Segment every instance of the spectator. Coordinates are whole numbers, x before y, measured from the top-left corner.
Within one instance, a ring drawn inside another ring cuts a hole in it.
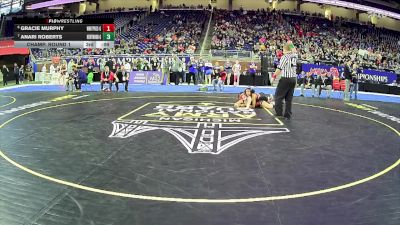
[[[74,81],[75,87],[77,91],[81,91],[82,84],[86,84],[88,82],[87,78],[87,74],[82,70],[84,69],[80,69],[77,71],[77,75]]]
[[[172,61],[172,69],[171,67],[172,72],[172,76],[175,83],[175,85],[179,85],[179,81],[181,74],[181,73],[183,69],[182,61],[175,55]]]
[[[229,60],[227,60],[225,66],[225,70],[227,74],[227,79],[225,80],[227,80],[226,84],[229,86],[230,84],[232,72],[232,65]]]
[[[240,76],[241,72],[241,66],[239,62],[240,61],[236,61],[236,62],[233,67],[234,79],[234,83],[235,87],[237,85],[239,85]]]
[[[316,83],[314,78],[311,73],[312,72],[308,72],[303,80],[303,83],[301,85],[301,95],[299,96],[303,97],[305,96],[305,92],[304,89],[311,89],[312,91],[312,97],[314,97],[315,93],[315,85]]]
[[[107,65],[106,67],[105,65],[105,69],[101,74],[101,79],[100,83],[101,85],[101,90],[104,91],[111,91],[112,89],[112,84],[114,80],[114,74]],[[103,88],[105,83],[108,83],[108,88]]]
[[[65,85],[65,90],[70,92],[74,91],[74,81],[78,75],[77,72],[78,72],[77,67],[76,65],[73,65],[70,73],[67,72],[66,74]]]
[[[14,77],[17,85],[19,84],[19,69],[17,63],[14,63],[13,72]]]
[[[357,64],[353,64],[352,79],[351,78],[350,89],[350,99],[352,99],[353,93],[354,91],[354,99],[357,100],[358,90],[358,78],[357,76],[359,73],[360,72]]]
[[[349,93],[351,81],[352,79],[352,75],[351,66],[352,62],[350,60],[346,62],[344,69],[345,87],[344,95],[344,99],[345,101],[349,101],[350,99]]]
[[[263,51],[268,51],[275,52],[278,59],[282,56],[282,50],[283,44],[288,38],[299,44],[300,54],[302,60],[306,60],[311,63],[317,62],[330,63],[334,62],[343,63],[348,59],[357,60],[363,60],[363,66],[366,67],[392,69],[394,70],[400,66],[399,59],[400,55],[398,45],[400,35],[396,32],[383,29],[346,22],[339,19],[335,23],[324,18],[313,17],[301,15],[287,14],[281,11],[246,11],[234,11],[218,10],[216,13],[216,26],[215,24],[211,45],[213,49],[232,50],[239,50],[243,49],[257,53]],[[387,62],[383,59],[383,55],[389,55]]]
[[[130,72],[132,71],[131,63],[129,62],[125,62],[124,66],[123,64],[125,71]]]
[[[44,84],[46,80],[47,74],[47,69],[45,64],[43,64],[42,71],[41,70],[42,74],[42,84]],[[73,72],[72,70],[71,73]]]
[[[217,91],[216,85],[217,87],[218,85],[218,92],[219,92],[223,91],[223,87],[227,76],[227,74],[223,67],[221,67],[221,69],[219,73],[218,74],[212,82],[213,86],[213,91]]]
[[[164,57],[162,60],[162,72],[163,76],[167,78],[167,82],[165,83],[170,84],[171,79],[170,75],[171,69],[171,59],[168,57]]]
[[[27,64],[25,68],[26,78],[27,78],[29,82],[33,81],[32,68],[30,64]]]
[[[257,69],[257,67],[254,62],[253,60],[249,65],[249,71],[248,71],[251,78],[252,84],[254,87],[255,85],[255,77]]]
[[[211,80],[213,73],[213,67],[212,63],[208,62],[206,62],[205,65],[205,84],[211,84]]]
[[[326,72],[323,72],[318,78],[316,82],[317,84],[317,89],[318,97],[320,97],[322,89],[327,91],[327,98],[330,98],[332,89],[332,78],[329,76],[328,76]]]
[[[305,76],[306,78],[306,73],[303,71],[298,75],[297,80],[297,85],[298,83],[301,87],[301,84],[305,83],[304,82]]]
[[[205,61],[200,57],[198,61],[198,83],[203,84],[205,81]]]
[[[24,65],[21,64],[20,68],[19,69],[19,76],[18,81],[19,79],[19,84],[23,84],[24,80],[24,74],[25,76],[24,71]]]
[[[49,79],[47,80],[51,81],[53,76],[55,76],[56,72],[56,68],[53,63],[52,63],[49,68]]]
[[[127,71],[126,70],[124,66],[122,66],[117,72],[115,80],[116,90],[118,93],[119,89],[119,83],[120,83],[124,84],[125,88],[125,92],[128,92],[128,88],[130,73]]]
[[[3,75],[3,86],[9,85],[8,84],[9,74],[9,70],[6,65],[3,65],[2,71],[1,71]]]
[[[198,64],[194,57],[190,57],[190,60],[188,64],[189,70],[189,75],[187,81],[189,85],[192,79],[193,81],[193,82],[196,86],[198,83],[198,79],[199,81],[198,74]]]

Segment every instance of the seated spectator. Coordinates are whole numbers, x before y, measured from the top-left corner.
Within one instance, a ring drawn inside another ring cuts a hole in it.
[[[129,82],[130,72],[126,71],[125,67],[123,65],[117,72],[115,79],[115,84],[117,93],[119,90],[119,83],[120,83],[124,84],[125,88],[125,92],[128,92],[128,86]]]
[[[305,96],[305,92],[304,89],[312,89],[312,97],[314,97],[315,91],[315,85],[316,83],[314,78],[311,73],[312,72],[308,72],[303,80],[303,83],[301,85],[301,95],[299,96],[303,97]]]
[[[75,87],[77,91],[80,91],[82,86],[82,84],[86,84],[88,82],[87,78],[87,74],[81,69],[79,69],[78,74],[78,75],[74,81]]]
[[[318,97],[320,97],[322,89],[327,91],[327,98],[330,98],[332,89],[332,78],[325,72],[324,71],[321,75],[321,76],[318,77],[316,82],[317,88]]]
[[[219,92],[223,91],[223,87],[227,76],[227,74],[223,67],[221,67],[220,71],[216,76],[214,80],[212,81],[213,87],[213,91],[217,91],[216,85],[217,87],[218,85],[218,92]]]
[[[306,78],[306,74],[303,70],[301,73],[301,74],[298,75],[297,79],[297,83],[300,87],[301,85],[302,84],[304,83],[305,76]]]
[[[101,80],[100,82],[101,86],[101,90],[106,91],[111,91],[112,89],[112,84],[114,80],[114,73],[111,71],[110,70],[108,66],[105,66],[105,70],[101,73]],[[103,88],[105,83],[108,83],[108,88]]]
[[[299,15],[289,14],[283,11],[238,11],[218,10],[215,17],[216,21],[213,34],[211,46],[214,49],[225,49],[253,51],[255,53],[266,50],[275,53],[278,59],[283,55],[281,49],[285,40],[289,38],[299,43],[301,60],[305,60],[311,63],[319,62],[326,63],[330,63],[335,62],[340,64],[348,58],[352,60],[363,60],[363,66],[375,68],[390,68],[395,69],[400,67],[399,58],[400,54],[398,44],[400,36],[396,32],[379,28],[356,24],[338,20],[338,24],[325,18],[313,17],[306,15]],[[385,60],[383,56],[387,56]]]

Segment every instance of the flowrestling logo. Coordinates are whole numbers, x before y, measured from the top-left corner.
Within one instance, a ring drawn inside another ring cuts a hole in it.
[[[146,132],[157,130],[161,130],[174,136],[186,149],[191,154],[197,153],[220,154],[225,150],[239,143],[252,138],[263,135],[289,132],[289,129],[283,127],[283,123],[276,119],[266,109],[236,109],[224,103],[212,102],[185,102],[185,105],[180,102],[155,102],[148,103],[134,110],[112,122],[114,128],[109,138],[126,138],[133,137]]]

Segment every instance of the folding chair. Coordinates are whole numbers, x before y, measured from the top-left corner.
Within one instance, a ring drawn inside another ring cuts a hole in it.
[[[336,91],[336,90],[340,90],[340,81],[338,79],[334,79],[333,81],[333,85],[331,86],[333,86],[333,90]]]
[[[342,96],[343,91],[341,91],[341,84],[339,79],[334,79],[332,85],[332,93],[336,93],[336,92],[338,93],[338,97],[339,99],[343,97]],[[333,97],[333,96],[334,95],[330,96]]]

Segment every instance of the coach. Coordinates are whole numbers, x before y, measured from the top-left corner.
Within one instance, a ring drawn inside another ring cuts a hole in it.
[[[296,71],[297,60],[298,58],[297,52],[292,42],[288,40],[288,43],[284,45],[283,51],[284,55],[281,58],[278,66],[275,72],[275,79],[281,75],[276,91],[275,96],[275,103],[276,101],[275,109],[277,117],[282,117],[283,109],[283,99],[285,99],[285,112],[283,116],[290,121],[292,114],[291,110],[292,106],[292,102],[294,91],[296,84],[296,80],[297,76]]]

